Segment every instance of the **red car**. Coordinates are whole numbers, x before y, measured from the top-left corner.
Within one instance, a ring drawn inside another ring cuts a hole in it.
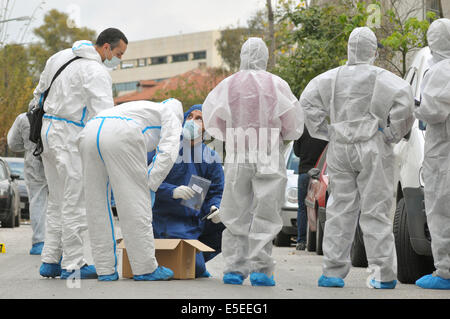
[[[315,168],[311,169],[307,174],[311,177],[305,202],[307,209],[308,220],[307,235],[307,251],[315,251],[319,255],[323,255],[322,244],[326,218],[326,206],[329,195],[328,190],[328,178],[326,157],[328,145],[324,150],[317,162]],[[351,254],[352,265],[356,267],[366,267],[368,266],[362,233],[359,224],[355,234],[355,238],[352,245]]]
[[[316,251],[318,255],[323,255],[322,246],[323,235],[326,217],[326,204],[328,197],[327,186],[328,188],[328,176],[326,172],[327,165],[326,160],[327,147],[325,147],[314,168],[309,171],[308,174],[311,178],[309,183],[307,195],[305,199],[305,203],[307,210],[308,227],[307,228],[307,251]]]

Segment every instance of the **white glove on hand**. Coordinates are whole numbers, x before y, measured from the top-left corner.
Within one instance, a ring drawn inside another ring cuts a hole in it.
[[[195,193],[195,191],[190,188],[190,187],[182,185],[174,189],[173,194],[173,198],[175,199],[179,199],[188,200],[194,197]]]
[[[208,216],[207,219],[212,221],[213,223],[217,224],[221,222],[220,216],[220,212],[218,208],[214,206],[212,206],[210,210],[210,212],[216,211],[215,212]]]

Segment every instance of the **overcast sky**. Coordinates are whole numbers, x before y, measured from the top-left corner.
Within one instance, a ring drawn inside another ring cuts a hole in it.
[[[25,42],[31,42],[35,39],[32,33],[32,29],[42,24],[44,14],[54,8],[72,15],[77,24],[94,29],[98,33],[109,27],[115,27],[121,29],[131,41],[188,33],[211,30],[221,29],[231,25],[245,25],[250,16],[260,8],[264,8],[266,0],[47,0],[40,8],[39,5],[44,1],[36,0],[9,0],[9,7],[10,11],[7,17],[12,18],[23,16],[31,16],[35,10],[35,16],[23,40]],[[16,41],[26,26],[26,22],[15,21],[8,23],[7,42]],[[0,6],[5,5],[8,0],[0,0]]]

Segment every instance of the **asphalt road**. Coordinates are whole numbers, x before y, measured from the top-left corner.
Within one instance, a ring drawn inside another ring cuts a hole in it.
[[[31,226],[22,224],[20,228],[10,229],[0,228],[0,243],[4,243],[6,252],[0,255],[0,299],[34,299],[38,298],[51,299],[55,298],[62,299],[126,299],[130,298],[139,299],[278,299],[450,299],[449,291],[425,290],[415,286],[399,284],[395,290],[381,290],[369,289],[366,285],[366,280],[369,274],[364,268],[353,268],[346,279],[344,288],[321,288],[317,286],[317,281],[321,274],[322,257],[312,252],[297,252],[294,247],[288,248],[282,248],[274,247],[273,254],[277,262],[275,277],[277,285],[273,287],[252,287],[247,279],[242,286],[226,285],[222,284],[222,255],[218,256],[206,265],[213,277],[193,280],[174,280],[166,282],[138,282],[128,279],[121,279],[115,282],[99,282],[95,280],[84,280],[78,283],[56,279],[47,279],[39,276],[40,256],[32,256],[28,254],[31,246]],[[92,263],[87,240],[86,249],[86,259]]]

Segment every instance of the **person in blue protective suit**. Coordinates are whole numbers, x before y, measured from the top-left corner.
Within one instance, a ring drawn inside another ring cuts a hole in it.
[[[167,238],[196,239],[214,249],[214,253],[198,253],[196,257],[196,277],[211,277],[204,264],[221,252],[222,232],[225,228],[218,216],[224,184],[224,174],[220,158],[217,153],[203,143],[203,136],[204,130],[201,105],[194,105],[185,114],[179,154],[177,161],[164,181],[156,192],[155,204],[153,208],[153,226],[155,238]],[[211,181],[204,203],[199,211],[181,205],[181,201],[191,199],[194,195],[194,191],[188,185],[192,175],[196,175]],[[154,152],[148,154],[149,164],[154,160]],[[217,210],[206,219],[202,220],[203,217],[214,211]]]

